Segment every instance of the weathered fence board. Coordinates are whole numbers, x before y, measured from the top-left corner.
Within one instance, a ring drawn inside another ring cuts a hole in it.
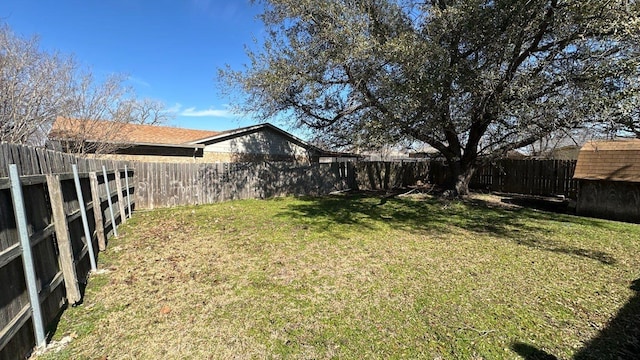
[[[105,228],[104,223],[103,217],[102,204],[100,196],[99,185],[96,171],[89,174],[91,193],[92,204],[91,204],[95,227],[94,231],[94,235],[98,240],[99,250],[103,252],[106,248],[106,236],[103,229]]]
[[[430,166],[430,162],[363,162],[359,163],[355,163],[353,167],[345,167],[341,170],[346,172],[355,171],[355,182],[354,186],[361,190],[385,190],[402,187],[409,185],[414,185],[418,181],[427,182]]]
[[[74,256],[73,245],[70,237],[65,209],[65,203],[63,197],[63,192],[59,176],[55,175],[49,175],[47,179],[52,210],[53,217],[57,236],[58,250],[60,253],[60,265],[62,269],[65,281],[66,294],[68,299],[72,304],[81,301],[81,296],[76,267],[73,260]]]

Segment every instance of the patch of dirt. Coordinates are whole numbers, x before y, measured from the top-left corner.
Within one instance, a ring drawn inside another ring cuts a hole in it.
[[[499,195],[490,193],[471,193],[465,200],[490,207],[497,207],[514,209],[524,207],[521,205],[506,201],[510,198],[503,196]]]
[[[495,206],[514,209],[521,208],[525,208],[551,212],[567,214],[573,213],[575,208],[575,201],[561,197],[551,197],[515,194],[490,193],[473,193],[468,197],[472,201],[484,203],[487,206]]]
[[[65,336],[61,339],[57,341],[52,341],[46,345],[47,346],[41,349],[37,349],[33,352],[29,358],[29,360],[34,360],[38,357],[47,353],[57,353],[64,349],[67,345],[73,341],[73,339],[77,338],[77,334],[75,332],[70,335]]]

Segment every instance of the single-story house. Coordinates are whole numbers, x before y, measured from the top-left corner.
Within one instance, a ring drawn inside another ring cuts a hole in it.
[[[614,141],[595,141],[587,142],[580,150],[574,174],[574,179],[578,180],[578,193],[576,211],[578,215],[597,217],[630,222],[640,223],[640,138]]]
[[[581,149],[581,146],[573,144],[574,145],[569,145],[563,146],[550,150],[542,155],[537,157],[540,159],[557,160],[577,160],[579,153]]]
[[[106,121],[86,121],[59,117],[55,122],[49,134],[50,147],[64,151],[69,151],[74,143],[81,141],[88,145],[86,149],[98,149],[100,144],[110,145],[108,154],[101,155],[120,159],[163,162],[235,162],[280,161],[302,163],[318,162],[321,157],[334,157],[338,154],[343,157],[348,155],[323,150],[271,124],[266,123],[225,131],[207,131],[164,126],[133,124],[117,124],[117,131],[106,130],[114,127],[112,122]]]
[[[504,158],[512,160],[524,160],[529,158],[530,157],[519,150],[509,150],[505,156],[504,157]]]

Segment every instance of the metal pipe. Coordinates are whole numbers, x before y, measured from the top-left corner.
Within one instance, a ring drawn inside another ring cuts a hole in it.
[[[117,231],[117,227],[115,222],[115,218],[114,214],[112,201],[111,199],[111,195],[108,182],[109,182],[107,173],[106,168],[106,166],[102,166],[104,182],[107,194],[108,205],[109,207],[112,226],[114,236],[116,237],[118,236]]]
[[[21,183],[18,172],[17,165],[11,163],[9,166],[11,189],[12,201],[14,209],[15,219],[22,250],[23,264],[32,315],[32,321],[34,328],[36,344],[37,348],[45,348],[46,342],[44,327],[37,286],[37,279],[35,271],[31,244],[27,229],[26,215]]]
[[[128,173],[128,169],[126,164],[125,167],[125,182],[127,199],[128,208],[127,206],[128,212],[128,218],[131,218],[131,210],[130,193],[129,188]]]
[[[83,226],[85,236],[87,243],[91,266],[92,271],[96,271],[97,269],[96,259],[93,246],[92,237],[89,230],[88,222],[83,195],[78,172],[77,164],[73,164],[72,167],[75,185]],[[95,201],[93,206],[96,206]]]

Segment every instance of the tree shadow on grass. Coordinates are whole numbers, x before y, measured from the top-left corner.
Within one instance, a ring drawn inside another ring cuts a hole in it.
[[[502,202],[508,204],[512,204],[517,206],[521,206],[526,208],[535,209],[543,211],[563,214],[567,214],[569,210],[568,207],[568,202],[560,199],[553,199],[540,197],[528,196],[510,196],[510,197],[502,199]]]
[[[640,359],[640,278],[633,281],[630,287],[635,293],[624,306],[620,309],[616,315],[598,335],[587,343],[573,358],[577,360],[598,359]]]
[[[551,252],[598,261],[606,265],[612,265],[617,262],[612,255],[602,251],[571,246],[547,237],[548,233],[553,231],[545,222],[565,222],[569,225],[593,226],[611,230],[616,228],[616,223],[521,208],[509,208],[477,200],[467,202],[447,201],[436,198],[427,198],[419,201],[395,197],[386,197],[377,199],[365,194],[349,194],[340,196],[313,198],[303,198],[303,202],[292,205],[281,215],[294,219],[298,217],[350,225],[359,226],[363,229],[374,229],[382,223],[389,223],[395,227],[404,229],[408,231],[434,233],[458,228],[479,233],[489,233],[524,246]],[[576,353],[574,360],[598,359],[640,359],[640,279],[635,279],[631,287],[636,293],[599,334]],[[554,355],[529,344],[515,341],[511,346],[512,350],[527,360],[547,360],[558,359]]]
[[[640,358],[640,279],[635,279],[629,288],[636,292],[633,297],[620,309],[616,315],[598,335],[585,344],[573,357],[574,360],[631,360]],[[516,342],[511,345],[512,350],[516,352],[526,360],[536,360],[557,359],[554,355],[550,354],[531,345],[519,342]]]
[[[358,226],[364,229],[374,229],[382,223],[387,223],[406,231],[436,233],[458,228],[478,233],[488,233],[531,248],[595,260],[608,265],[616,264],[615,258],[606,252],[571,246],[547,237],[553,230],[539,221],[561,221],[583,225],[590,225],[592,221],[587,224],[578,217],[556,214],[522,208],[507,208],[480,200],[464,201],[451,201],[433,197],[419,200],[387,196],[376,199],[367,194],[356,193],[337,196],[303,198],[304,202],[291,205],[282,215],[290,218],[311,219],[319,224],[316,229],[320,231],[329,231],[330,227],[325,225],[334,223]]]
[[[587,258],[595,260],[607,265],[614,265],[616,262],[615,258],[609,254],[605,252],[597,250],[587,249],[571,246],[562,245],[557,242],[549,240],[541,240],[529,238],[519,239],[515,240],[516,243],[530,247],[540,249],[551,252]]]
[[[519,354],[523,359],[528,360],[557,360],[557,357],[544,351],[537,348],[528,344],[517,342],[511,345],[512,350]]]

